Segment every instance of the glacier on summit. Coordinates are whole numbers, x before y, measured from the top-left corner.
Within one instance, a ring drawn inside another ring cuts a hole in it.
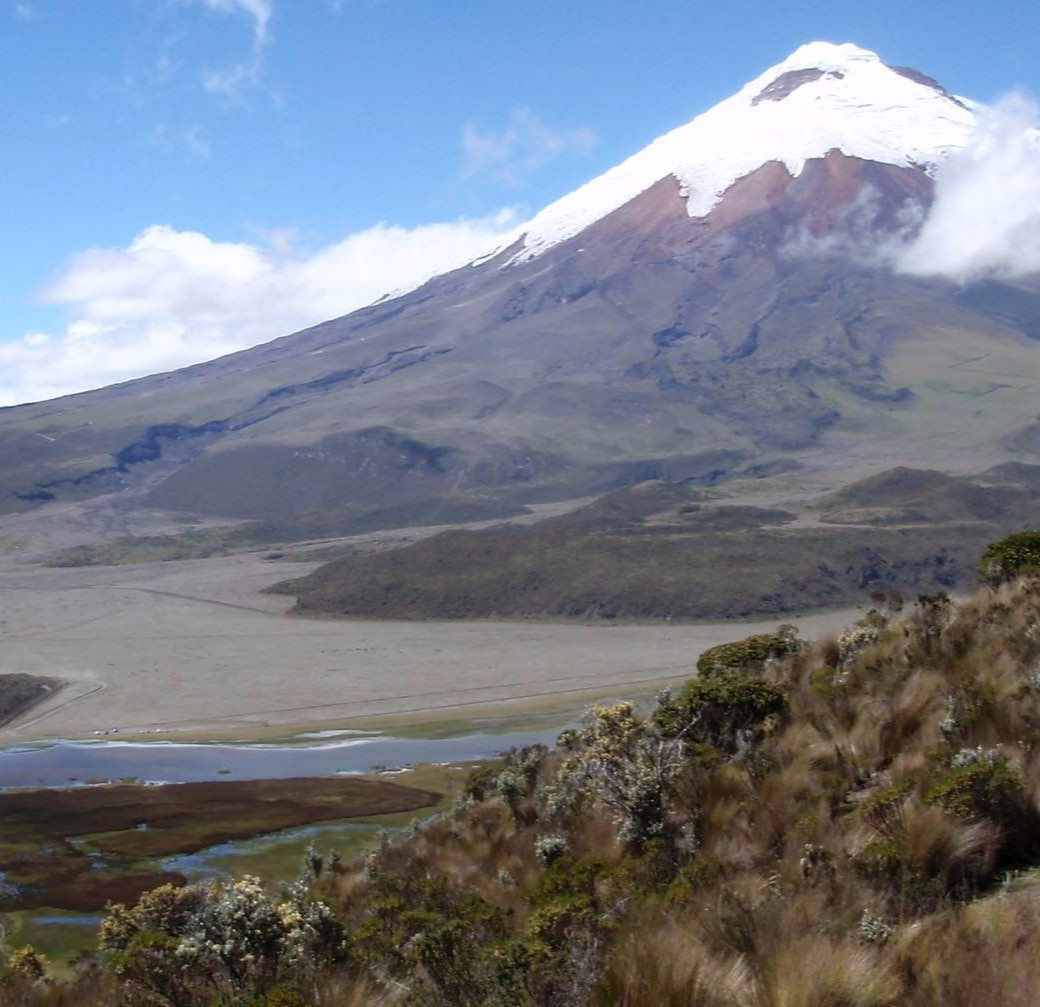
[[[822,157],[833,150],[865,160],[924,169],[931,174],[947,156],[966,147],[976,127],[978,104],[947,93],[940,85],[916,71],[890,67],[874,52],[854,45],[813,41],[751,81],[730,98],[656,140],[630,158],[553,203],[519,227],[476,265],[522,241],[521,247],[508,259],[510,264],[526,261],[582,231],[671,174],[680,182],[691,218],[708,214],[734,182],[769,162],[782,162],[793,176],[799,175],[808,159]]]

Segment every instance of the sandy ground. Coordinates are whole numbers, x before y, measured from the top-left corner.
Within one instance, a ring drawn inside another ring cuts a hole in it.
[[[302,564],[272,564],[250,554],[231,558],[135,566],[70,569],[0,566],[0,671],[56,675],[71,682],[59,694],[0,732],[0,739],[69,738],[118,727],[123,734],[155,730],[220,734],[274,725],[343,722],[354,718],[431,712],[594,693],[688,676],[703,648],[777,625],[775,621],[702,625],[597,625],[508,622],[377,622],[304,619],[286,614],[288,598],[259,594],[261,587],[311,568]],[[808,637],[848,624],[857,614],[842,611],[795,620]]]
[[[221,735],[262,730],[273,725],[347,723],[350,719],[521,704],[557,696],[563,700],[687,677],[704,647],[775,626],[777,621],[670,626],[468,622],[406,623],[304,619],[286,614],[289,598],[259,594],[261,588],[280,579],[309,572],[308,564],[274,564],[254,554],[196,561],[68,570],[0,564],[0,671],[55,675],[70,682],[60,693],[0,732],[0,741],[82,736],[118,727],[122,735],[156,730]],[[857,614],[845,611],[793,619],[808,637],[846,626]]]

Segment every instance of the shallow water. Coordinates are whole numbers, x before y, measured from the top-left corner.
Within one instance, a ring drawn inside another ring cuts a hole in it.
[[[161,861],[164,870],[181,874],[189,881],[199,881],[240,874],[244,871],[255,872],[262,858],[269,868],[262,873],[266,881],[288,881],[297,875],[302,864],[304,851],[311,844],[324,851],[372,842],[385,830],[385,826],[364,822],[340,821],[319,823],[247,839],[218,844],[193,853],[170,856]],[[277,860],[279,867],[291,863],[291,871],[270,869],[272,860]]]
[[[57,787],[126,779],[155,783],[172,783],[325,776],[340,773],[364,773],[387,769],[401,769],[416,764],[470,761],[493,757],[509,749],[537,743],[554,744],[561,728],[555,727],[507,733],[473,733],[441,738],[400,738],[376,734],[356,735],[300,744],[188,744],[161,742],[81,741],[56,740],[0,748],[0,788],[25,787]]]

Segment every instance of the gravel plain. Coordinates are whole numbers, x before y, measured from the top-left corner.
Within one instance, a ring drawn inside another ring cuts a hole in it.
[[[777,620],[748,623],[621,625],[526,622],[388,622],[305,618],[288,614],[291,598],[260,594],[262,588],[291,574],[309,572],[312,565],[273,563],[254,553],[223,558],[126,566],[61,569],[0,562],[0,671],[57,676],[69,683],[58,694],[0,732],[5,742],[51,737],[82,737],[117,729],[121,735],[172,733],[214,737],[260,734],[276,726],[348,723],[358,717],[428,716],[435,711],[477,711],[484,707],[522,708],[524,703],[611,693],[689,677],[699,652],[711,645],[775,627]],[[857,612],[846,610],[792,619],[808,637],[847,626]]]

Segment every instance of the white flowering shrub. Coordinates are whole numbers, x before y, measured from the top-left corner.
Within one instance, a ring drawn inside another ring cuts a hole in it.
[[[234,988],[247,989],[263,985],[277,970],[288,928],[288,911],[284,915],[266,895],[258,878],[247,876],[240,880],[213,890],[182,939],[176,953],[186,969],[223,974]]]
[[[326,904],[312,898],[305,883],[290,886],[278,900],[270,897],[256,877],[247,876],[238,881],[179,889],[168,885],[145,895],[135,907],[112,906],[101,928],[101,947],[112,952],[114,969],[131,988],[146,995],[146,1002],[190,1004],[211,1002],[215,989],[228,996],[261,995],[285,979],[296,980],[303,970],[312,970],[343,956],[345,935]]]
[[[559,834],[548,834],[538,837],[535,841],[534,846],[536,859],[542,866],[547,867],[561,858],[566,853],[568,845],[566,836]]]
[[[944,699],[946,711],[938,726],[939,733],[944,740],[951,741],[960,731],[962,726],[959,714],[959,703],[956,695],[948,694]]]
[[[594,801],[610,810],[616,824],[618,837],[624,843],[636,846],[665,834],[667,809],[674,781],[684,762],[681,737],[663,737],[654,726],[636,716],[631,703],[620,703],[611,707],[592,707],[584,716],[582,729],[574,733],[569,746],[570,754],[561,766],[552,784],[543,790],[541,796],[547,817],[558,822],[578,810],[587,801]]]
[[[956,769],[976,765],[984,765],[991,768],[1004,764],[1005,760],[999,749],[994,748],[988,749],[979,746],[975,748],[964,748],[957,752],[951,760],[951,768]]]
[[[527,792],[528,788],[526,778],[517,770],[508,767],[498,775],[495,781],[495,792],[509,807],[515,818],[519,816],[519,808],[520,802]]]
[[[880,634],[880,625],[874,622],[858,624],[848,629],[839,636],[837,641],[839,664],[842,668],[848,668],[862,651],[877,642]]]

